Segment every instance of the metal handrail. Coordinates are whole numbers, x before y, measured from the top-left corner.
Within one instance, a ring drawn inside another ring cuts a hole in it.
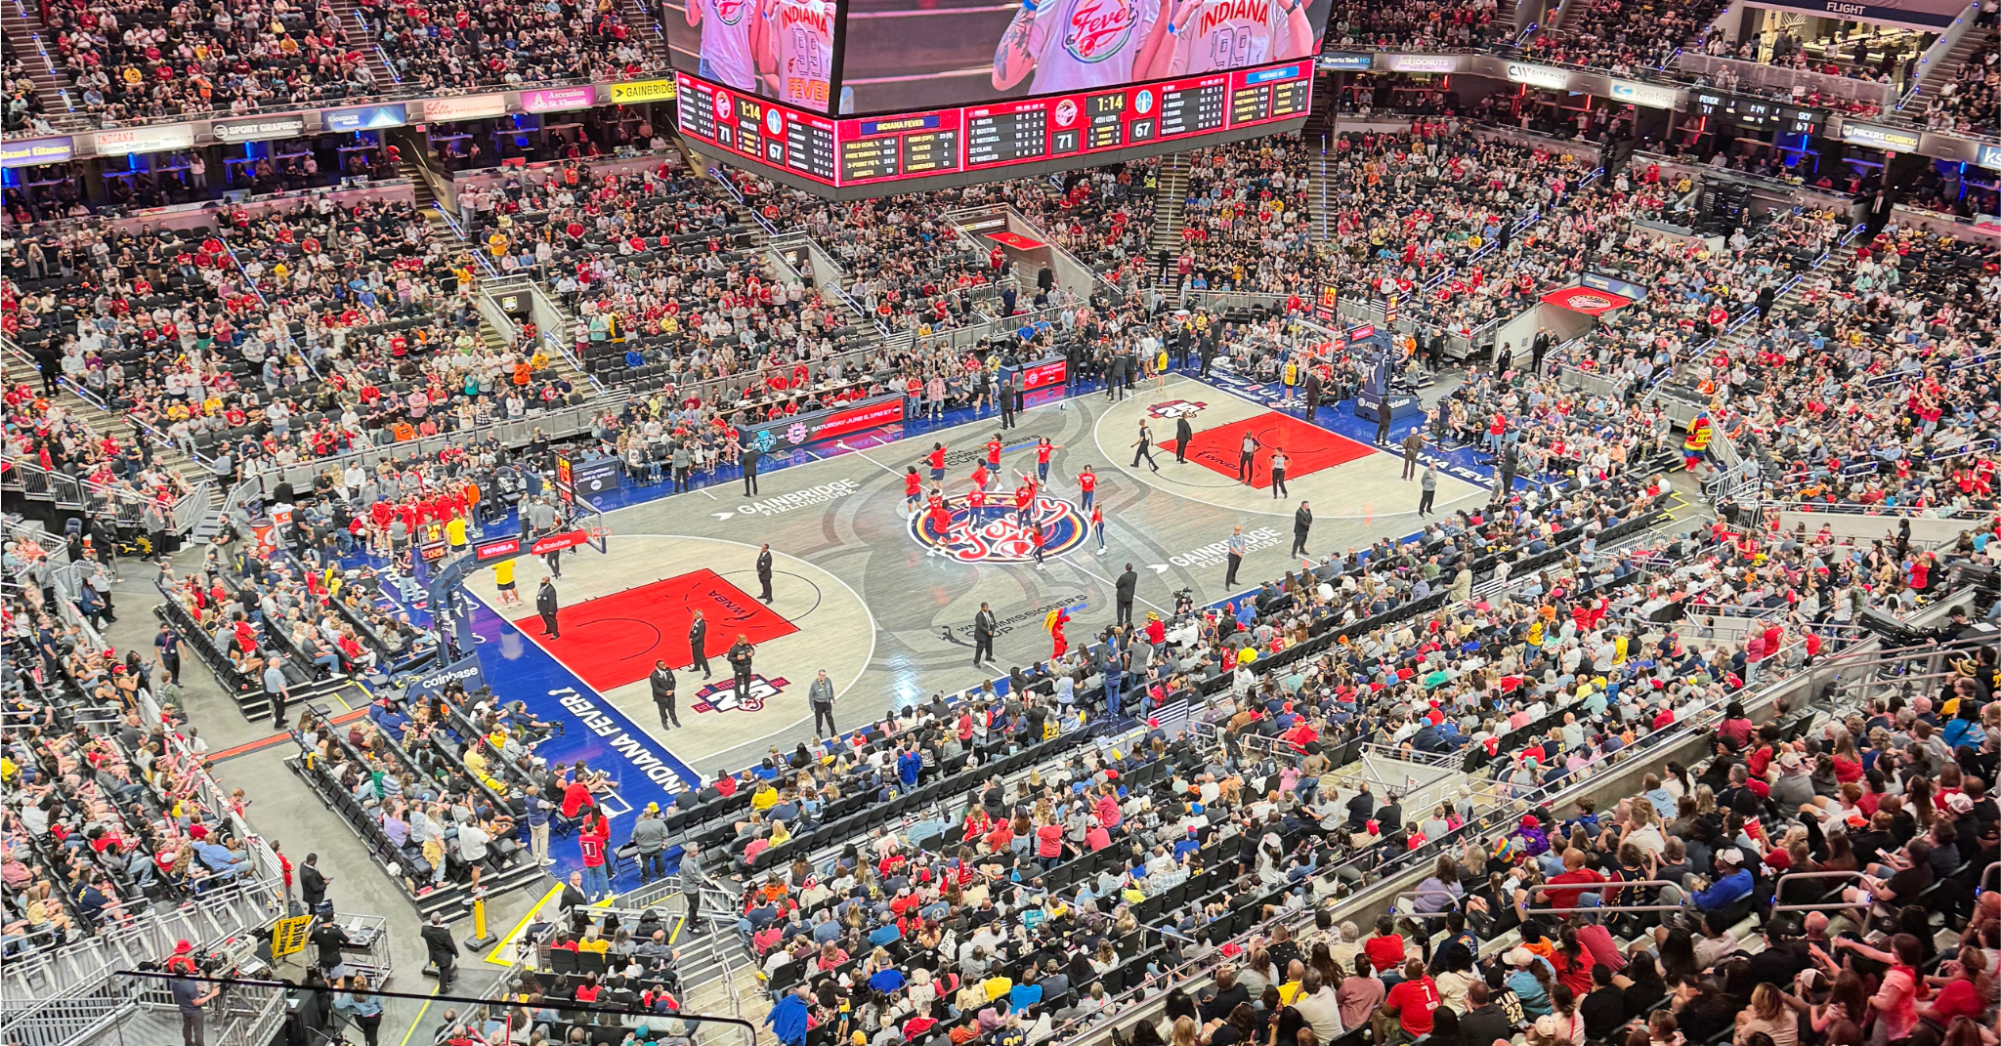
[[[1673,887],[1686,890],[1685,884],[1668,880],[1650,880],[1628,881],[1609,880],[1602,883],[1586,884],[1541,884],[1528,888],[1532,896],[1555,892],[1575,891],[1579,894],[1631,888],[1658,887]],[[1654,904],[1650,905],[1609,905],[1555,908],[1529,907],[1529,911],[1546,915],[1566,915],[1580,913],[1675,911],[1683,910],[1687,905],[1681,904],[1668,905]]]
[[[1860,871],[1831,870],[1814,872],[1790,872],[1782,875],[1774,882],[1773,895],[1775,899],[1783,894],[1784,885],[1789,881],[1810,880],[1835,880],[1850,881],[1864,878],[1864,873]],[[1783,904],[1774,904],[1770,910],[1775,913],[1782,911],[1829,911],[1851,909],[1858,907],[1855,902],[1826,902]]]

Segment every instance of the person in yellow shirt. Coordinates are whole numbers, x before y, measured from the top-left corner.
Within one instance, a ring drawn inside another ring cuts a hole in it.
[[[583,938],[577,942],[577,951],[582,952],[591,952],[602,956],[607,953],[609,943],[602,938],[600,927],[594,923],[587,927]]]
[[[751,803],[753,810],[761,813],[770,809],[778,803],[779,795],[776,789],[768,782],[764,782],[753,793]]]
[[[463,551],[467,546],[467,525],[465,519],[455,516],[447,522],[445,528],[447,540],[450,548],[455,551]]]
[[[511,558],[495,563],[492,568],[501,605],[518,604],[522,602],[519,594],[516,589],[514,562]]]

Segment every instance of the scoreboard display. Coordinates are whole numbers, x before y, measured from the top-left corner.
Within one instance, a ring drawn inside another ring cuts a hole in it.
[[[851,117],[817,115],[678,72],[680,129],[685,135],[714,147],[717,157],[818,195],[856,198],[1108,163],[1297,129],[1309,112],[1314,68],[1310,59],[1094,90],[881,116]]]
[[[1691,116],[1720,118],[1742,128],[1777,131],[1786,134],[1814,136],[1823,132],[1827,113],[1764,99],[1696,89],[1689,92],[1687,106]]]

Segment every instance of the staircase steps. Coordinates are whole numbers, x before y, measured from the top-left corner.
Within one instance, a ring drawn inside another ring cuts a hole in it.
[[[658,0],[649,3],[645,0],[617,0],[617,12],[621,19],[636,29],[638,39],[645,44],[660,69],[665,70],[668,66],[668,47],[662,20],[662,8]]]
[[[1959,69],[1994,38],[1998,30],[1993,27],[1976,27],[1964,34],[1943,59],[1927,68],[1921,76],[1915,88],[1899,104],[1898,109],[1921,115],[1933,99],[1939,96],[1944,86],[1957,78]]]
[[[1313,201],[1310,227],[1312,239],[1323,241],[1332,240],[1332,202],[1334,195],[1330,181],[1330,159],[1324,152],[1314,159],[1309,177],[1309,198]]]
[[[388,66],[378,39],[361,18],[355,0],[330,0],[330,4],[350,48],[360,52],[378,90],[385,90],[399,81]]]
[[[1154,252],[1166,251],[1170,257],[1178,256],[1182,246],[1181,234],[1185,224],[1184,207],[1189,182],[1190,164],[1185,154],[1177,154],[1161,160],[1155,201],[1154,230],[1149,245]]]
[[[5,50],[10,55],[19,56],[26,67],[42,112],[60,129],[72,107],[81,105],[81,93],[74,91],[72,82],[66,71],[55,66],[58,57],[53,45],[53,35],[48,33],[35,12],[22,0],[4,0],[0,5],[0,31],[4,31]]]

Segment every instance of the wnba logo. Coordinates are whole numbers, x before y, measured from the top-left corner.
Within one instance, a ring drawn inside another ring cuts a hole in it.
[[[959,499],[951,502],[949,515],[941,531],[939,520],[929,513],[920,513],[909,522],[913,538],[933,552],[961,562],[1019,562],[1033,560],[1036,545],[1030,528],[1019,522],[1013,505],[989,504],[975,510]],[[1066,500],[1038,497],[1031,510],[1031,520],[1041,531],[1044,556],[1059,556],[1084,544],[1089,529],[1080,509]]]

